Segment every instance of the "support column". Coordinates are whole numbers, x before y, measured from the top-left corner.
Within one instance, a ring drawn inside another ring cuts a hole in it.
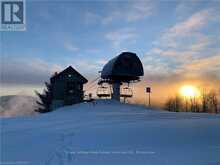
[[[120,101],[120,82],[114,82],[113,85],[113,92],[112,99]]]

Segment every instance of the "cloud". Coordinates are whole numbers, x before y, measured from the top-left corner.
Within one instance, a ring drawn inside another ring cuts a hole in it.
[[[65,66],[69,66],[70,65],[78,71],[84,76],[86,77],[91,76],[91,75],[96,76],[98,75],[98,71],[100,71],[102,69],[104,61],[104,59],[92,58],[88,58],[87,55],[85,59],[83,56],[78,58],[79,57],[74,58],[74,59],[69,57],[65,59]]]
[[[89,73],[93,73],[98,71],[100,67],[97,65],[97,63],[87,60],[80,60],[82,61],[78,61],[77,64],[76,62],[74,66],[79,70],[83,72],[88,74]]]
[[[75,45],[74,44],[69,42],[65,42],[64,45],[64,46],[67,50],[71,52],[75,52],[79,51],[79,48]]]
[[[101,16],[92,12],[86,12],[84,16],[85,25],[86,24],[93,24],[98,22],[99,20],[100,22]]]
[[[131,28],[120,28],[122,29],[118,29],[114,31],[112,31],[106,34],[105,38],[112,42],[112,45],[117,48],[121,46],[126,43],[127,44],[133,43],[136,42],[136,39],[138,36],[135,30]]]
[[[139,2],[121,3],[117,4],[117,7],[110,12],[110,14],[103,18],[102,21],[103,24],[107,24],[111,23],[115,21],[120,21],[120,20],[128,22],[133,22],[146,18],[152,14],[153,12],[154,6],[152,2],[150,1],[137,1]]]
[[[211,30],[209,34],[205,34],[202,30],[204,30],[205,27],[209,27],[209,31],[211,29],[210,24],[212,22],[218,22],[219,24],[219,20],[213,19],[212,18],[213,15],[218,14],[213,10],[209,9],[205,9],[195,13],[186,19],[177,23],[163,32],[161,36],[158,40],[154,42],[156,47],[154,49],[153,47],[154,53],[158,53],[162,55],[172,56],[176,56],[182,54],[188,54],[194,55],[199,53],[209,46],[213,44],[218,41],[218,40],[217,36],[212,35],[212,34]],[[156,50],[157,52],[154,51]]]
[[[7,84],[25,85],[25,86],[30,85],[38,85],[42,84],[46,81],[49,81],[50,76],[54,73],[56,72],[60,72],[61,71],[70,65],[74,67],[77,70],[83,75],[85,76],[92,75],[97,75],[98,73],[102,68],[105,62],[108,62],[104,59],[91,59],[85,58],[79,57],[81,58],[75,57],[74,59],[69,57],[66,57],[63,62],[62,64],[51,63],[40,59],[32,58],[27,59],[21,58],[20,59],[16,58],[17,59],[2,58],[3,61],[0,64],[2,80],[1,78],[1,84],[6,84],[7,86],[5,87],[10,88]],[[18,87],[23,90],[23,85],[22,87]]]
[[[160,54],[153,54],[150,52],[148,52],[152,54],[146,54],[143,60],[144,67],[146,79],[149,81],[154,81],[158,82],[165,81],[172,83],[176,81],[193,80],[191,79],[196,80],[196,79],[201,80],[205,82],[210,81],[216,81],[220,82],[220,51],[216,54],[207,55],[203,57],[195,57],[193,58],[185,52],[182,52],[183,54],[180,52],[174,52],[173,55],[169,56],[165,55],[166,56],[163,55],[170,52],[164,52],[160,50],[155,50],[155,52]]]
[[[185,15],[188,11],[188,13],[191,12],[195,5],[196,4],[191,2],[193,1],[189,1],[185,2],[186,1],[182,1],[178,3],[176,7],[175,12],[179,15]],[[190,6],[189,4],[190,2]]]
[[[99,59],[97,62],[97,64],[104,65],[109,61],[105,59]]]
[[[194,12],[200,10],[204,9],[205,8],[212,8],[212,10],[217,10],[215,11],[219,10],[219,2],[217,1],[210,1],[196,0],[186,1],[182,0],[184,1],[178,1],[175,9],[175,14],[177,15],[178,19],[182,19],[187,16],[188,16]],[[213,16],[208,19],[214,19],[212,18],[216,19],[218,17],[219,20],[219,16],[217,15],[211,15]]]
[[[202,51],[213,43],[214,40],[215,42],[215,38],[208,37],[203,35],[200,35],[200,37],[197,37],[197,41],[188,47],[193,51],[198,51],[196,52],[201,51]]]
[[[24,84],[38,84],[48,80],[48,79],[53,73],[62,69],[60,65],[49,63],[39,59],[30,59],[32,58],[26,59],[10,59],[6,58],[8,59],[2,59],[1,66],[1,70],[2,78],[1,83]]]
[[[157,80],[161,78],[162,77],[172,74],[174,71],[171,60],[170,59],[168,63],[167,60],[167,59],[160,56],[161,55],[155,54],[154,54],[150,51],[148,52],[147,53],[142,60],[142,64],[143,62],[145,76],[146,76],[148,80]],[[154,51],[158,51],[160,50],[156,50]]]
[[[195,60],[188,64],[183,65],[181,69],[177,72],[182,73],[187,73],[191,75],[195,74],[196,75],[200,73],[200,74],[209,73],[215,73],[219,74],[220,72],[220,53],[218,54],[213,56]]]
[[[207,74],[220,75],[219,63],[215,61],[219,61],[219,55],[220,49],[218,45],[220,40],[214,31],[212,34],[212,30],[217,25],[211,23],[219,23],[219,21],[215,19],[212,19],[212,17],[216,11],[209,9],[204,9],[193,14],[184,20],[178,22],[169,28],[165,30],[155,43],[153,48],[146,53],[145,56],[144,61],[146,73],[150,73],[152,79],[164,79],[168,78],[173,79],[172,77],[178,77],[187,78],[188,76],[193,77],[207,77]],[[207,26],[209,30],[208,34],[203,31]]]
[[[185,17],[186,16],[188,16],[197,10],[202,8],[202,5],[204,2],[205,1],[201,2],[201,0],[192,0],[190,1],[180,1],[178,2],[176,7],[175,9],[175,13],[179,19],[181,19]],[[209,4],[212,3],[210,0]]]
[[[160,54],[162,56],[170,56],[170,57],[179,55],[180,52],[178,52],[174,50],[168,50],[170,49],[164,50],[160,48],[154,48],[150,50],[147,54]]]
[[[134,22],[145,19],[146,18],[153,14],[155,8],[154,4],[150,1],[136,1],[138,2],[133,1],[130,1],[126,2],[116,2],[118,3],[112,2],[105,2],[105,5],[103,5],[109,8],[104,12],[107,14],[102,14],[102,15],[93,11],[89,11],[85,12],[84,17],[84,22],[86,25],[100,23],[104,25],[107,25],[115,22],[116,21],[130,22]]]
[[[201,36],[200,32],[202,28],[209,25],[210,22],[214,20],[213,19],[209,19],[214,15],[213,10],[209,9],[204,9],[204,10],[196,12],[188,18],[182,21],[178,22],[173,26],[169,28],[163,33],[159,43],[160,44],[171,47],[178,47],[180,44],[182,47],[182,41],[187,42],[191,44],[191,42],[198,39],[196,38]]]
[[[185,34],[190,32],[195,31],[200,28],[204,26],[205,24],[206,26],[206,24],[209,19],[208,19],[210,15],[210,10],[204,10],[196,13],[186,20],[177,24],[173,27],[170,29],[169,29],[168,33],[172,33],[174,36],[179,35],[185,35]]]
[[[40,84],[21,84],[20,82],[17,84],[6,83],[2,84],[1,82],[0,87],[0,92],[1,90],[0,96],[14,95],[18,95],[27,96],[35,95],[35,92],[33,91],[43,92],[44,87],[44,83],[43,82]]]
[[[3,60],[0,64],[2,80],[1,78],[0,89],[1,92],[0,95],[12,95],[16,94],[23,95],[34,95],[34,89],[41,92],[44,87],[44,82],[49,80],[49,79],[54,72],[59,72],[63,70],[70,65],[72,66],[84,76],[88,79],[93,79],[98,76],[98,71],[100,71],[106,61],[105,59],[95,59],[79,58],[75,58],[73,59],[69,57],[64,60],[63,65],[59,64],[52,63],[38,59],[33,58],[25,59],[15,59],[3,58]]]

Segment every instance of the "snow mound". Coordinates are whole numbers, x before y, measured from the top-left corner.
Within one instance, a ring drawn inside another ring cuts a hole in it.
[[[2,153],[1,162],[7,164],[15,162],[37,165],[89,165],[93,164],[98,165],[147,165],[159,165],[163,164],[172,165],[215,165],[220,164],[220,134],[219,130],[220,120],[220,116],[218,115],[191,113],[173,113],[157,110],[148,109],[143,106],[124,104],[110,100],[99,100],[95,102],[85,103],[64,107],[53,112],[41,115],[29,117],[9,118],[1,118],[2,132]]]

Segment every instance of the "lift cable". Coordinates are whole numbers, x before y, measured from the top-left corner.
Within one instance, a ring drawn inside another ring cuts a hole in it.
[[[87,87],[86,86],[86,90],[88,90],[94,87],[97,83],[96,83],[100,78],[100,76],[97,77],[91,81]]]

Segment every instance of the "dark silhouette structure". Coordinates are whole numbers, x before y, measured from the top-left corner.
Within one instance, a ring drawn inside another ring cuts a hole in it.
[[[133,94],[131,89],[129,88],[129,84],[132,82],[137,82],[140,80],[140,76],[144,76],[144,72],[142,64],[140,60],[136,54],[131,52],[122,52],[122,53],[111,60],[104,66],[102,71],[101,72],[101,79],[98,84],[101,86],[97,90],[103,89],[103,92],[100,92],[96,94],[101,97],[102,97],[102,95],[106,97],[108,96],[115,100],[120,100],[120,97],[123,97],[125,99],[128,97],[132,97]],[[102,84],[106,83],[112,85],[112,89],[110,89],[110,93],[111,94],[107,95],[105,88],[107,87]],[[127,87],[120,89],[120,86],[124,84],[127,84]]]
[[[89,81],[79,73],[73,68],[70,66],[67,68],[59,73],[54,73],[56,74],[52,77],[51,77],[50,81],[53,93],[52,98],[52,103],[50,108],[53,109],[66,105],[70,105],[82,102],[84,97],[83,84],[87,83]]]

